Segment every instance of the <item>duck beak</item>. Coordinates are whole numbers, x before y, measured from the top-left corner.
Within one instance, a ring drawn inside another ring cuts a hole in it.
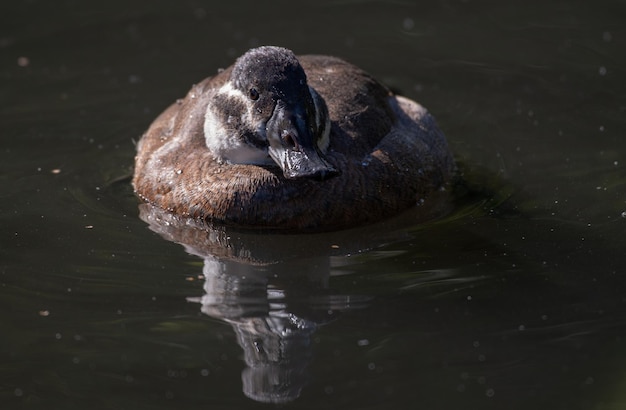
[[[271,157],[281,168],[286,179],[311,178],[322,180],[327,179],[339,174],[339,171],[326,161],[317,145],[317,139],[314,134],[313,128],[308,124],[314,124],[316,119],[308,117],[306,111],[296,103],[290,106],[279,100],[270,119],[267,123],[266,133],[269,144],[268,152]]]

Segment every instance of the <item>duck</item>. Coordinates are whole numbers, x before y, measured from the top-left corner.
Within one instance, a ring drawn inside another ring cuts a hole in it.
[[[154,120],[138,142],[132,183],[136,194],[142,201],[184,219],[189,218],[209,224],[222,224],[244,228],[298,231],[337,230],[378,221],[424,203],[434,193],[446,190],[455,173],[455,162],[444,135],[431,114],[417,102],[396,94],[365,71],[337,57],[322,55],[296,55],[290,49],[274,46],[261,46],[247,51],[230,66],[192,86],[185,97],[174,102]]]

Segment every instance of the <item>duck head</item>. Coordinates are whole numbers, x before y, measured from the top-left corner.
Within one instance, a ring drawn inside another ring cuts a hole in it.
[[[329,145],[330,122],[325,102],[307,83],[305,72],[291,50],[277,47],[260,47],[248,51],[235,62],[228,80],[215,93],[207,109],[204,127],[207,146],[218,158],[233,163],[256,164],[277,164],[287,179],[306,178],[324,179],[335,175],[339,172],[323,156]]]

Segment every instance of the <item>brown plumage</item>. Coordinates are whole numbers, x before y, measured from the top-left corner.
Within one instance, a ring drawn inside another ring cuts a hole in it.
[[[331,123],[329,148],[321,156],[340,173],[327,179],[302,177],[287,179],[279,167],[270,165],[235,164],[219,159],[208,149],[204,133],[205,114],[214,97],[214,92],[231,79],[231,67],[193,86],[185,98],[172,105],[153,122],[138,144],[133,183],[137,195],[152,205],[182,216],[249,227],[285,228],[295,230],[322,230],[339,229],[385,218],[427,199],[429,193],[444,187],[454,173],[454,162],[444,137],[432,117],[417,103],[393,94],[364,71],[337,58],[325,56],[299,56],[298,60],[305,72],[308,83],[326,102]]]

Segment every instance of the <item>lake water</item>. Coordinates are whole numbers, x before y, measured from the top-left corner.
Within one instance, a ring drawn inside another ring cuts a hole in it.
[[[620,409],[626,406],[626,29],[626,4],[622,1],[511,2],[442,0],[417,5],[408,1],[243,2],[159,1],[56,2],[27,0],[0,6],[0,326],[0,401],[2,409],[135,409],[198,408],[388,409]],[[341,232],[312,235],[262,235],[217,228],[210,233],[168,224],[168,215],[141,208],[130,187],[135,142],[159,112],[203,78],[228,65],[248,48],[262,44],[282,45],[298,52],[338,55],[364,68],[394,89],[422,103],[435,115],[464,171],[467,190],[442,217],[422,224],[411,211],[375,225]]]

